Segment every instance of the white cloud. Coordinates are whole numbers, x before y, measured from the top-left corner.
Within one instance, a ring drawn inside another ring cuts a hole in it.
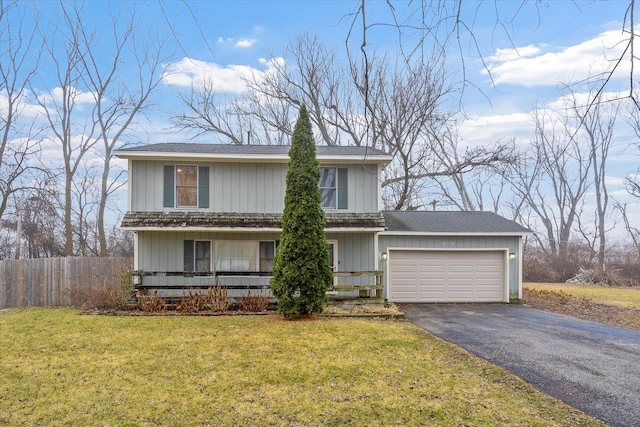
[[[18,98],[13,100],[14,114],[17,112],[21,117],[36,117],[45,110],[37,103],[34,104],[29,102],[30,92],[26,89],[23,94]],[[9,108],[9,99],[5,91],[0,91],[0,115],[6,115]]]
[[[236,47],[244,48],[248,48],[253,46],[257,41],[258,40],[254,38],[252,39],[242,39],[238,40],[235,44]]]
[[[491,73],[496,84],[514,84],[528,87],[550,85],[556,85],[563,82],[580,81],[607,71],[611,71],[626,46],[625,37],[618,29],[604,32],[593,38],[579,44],[552,51],[549,46],[545,45],[538,46],[530,45],[514,49],[498,49],[489,59]],[[628,73],[629,69],[628,61],[622,61],[615,73]]]
[[[220,37],[216,40],[218,44],[228,45],[232,45],[233,47],[240,48],[249,48],[253,46],[258,40],[257,38],[237,38],[226,37]]]
[[[516,60],[528,57],[532,57],[536,55],[542,51],[542,48],[531,44],[523,47],[515,48],[497,49],[493,55],[487,58],[488,61],[492,63],[504,62]]]
[[[550,110],[561,111],[571,109],[574,105],[581,109],[585,108],[593,102],[595,93],[587,91],[582,92],[576,92],[561,96],[548,103],[547,106]],[[628,92],[602,92],[600,95],[602,101],[611,101],[623,99],[628,97]],[[605,109],[608,104],[604,103]]]
[[[69,93],[70,98],[72,98],[75,105],[91,104],[95,103],[95,99],[96,95],[92,92],[88,91],[84,92],[73,87],[70,87],[66,89]],[[56,87],[45,94],[41,94],[39,97],[44,103],[49,104],[54,102],[57,103],[62,103],[65,93],[62,87]]]
[[[166,84],[186,87],[195,86],[199,86],[206,82],[211,81],[215,90],[232,93],[242,93],[246,91],[246,87],[244,79],[253,78],[260,79],[264,74],[272,72],[274,64],[283,62],[283,58],[264,59],[262,58],[258,61],[265,67],[261,69],[245,65],[232,65],[222,66],[218,64],[198,60],[189,58],[184,58],[180,61],[168,64],[165,68],[163,78]]]
[[[534,129],[534,123],[532,113],[511,113],[513,114],[470,117],[462,122],[459,131],[459,135],[466,145],[485,145],[493,143],[500,140],[505,141],[514,138],[518,141],[528,143],[531,139]]]

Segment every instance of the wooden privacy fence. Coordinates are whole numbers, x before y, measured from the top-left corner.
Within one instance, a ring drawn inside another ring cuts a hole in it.
[[[70,257],[64,258],[51,258],[8,260],[0,260],[0,309],[29,306],[41,306],[45,307],[78,305],[75,296],[88,288],[99,289],[107,285],[121,283],[123,273],[132,269],[133,265],[133,258],[127,258]]]

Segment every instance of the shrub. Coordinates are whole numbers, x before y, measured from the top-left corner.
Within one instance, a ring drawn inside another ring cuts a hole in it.
[[[243,295],[241,300],[239,304],[241,311],[254,313],[257,312],[263,312],[267,309],[269,301],[268,297],[261,295],[252,295],[250,289],[247,294],[248,295]]]
[[[78,305],[86,309],[111,310],[127,310],[128,300],[131,296],[132,290],[124,275],[120,283],[110,283],[100,287],[95,287],[90,285],[78,286],[71,291],[71,301],[73,305]]]
[[[158,291],[156,289],[151,297],[142,296],[139,301],[139,305],[140,309],[144,312],[152,313],[163,312],[167,310],[167,305],[165,301],[162,297],[158,295]]]
[[[316,148],[310,120],[305,106],[303,105],[296,123],[289,152],[290,159],[286,179],[286,187],[280,244],[276,252],[271,283],[272,292],[278,300],[278,311],[287,317],[295,317],[322,311],[326,298],[326,289],[331,285],[333,278],[329,261],[328,246],[325,235],[325,218],[321,203],[321,197],[318,183],[320,179],[319,163],[316,158]]]
[[[193,293],[189,291],[188,295],[183,295],[180,304],[176,307],[176,311],[180,313],[197,313],[202,311],[207,308],[208,302],[209,290],[206,295],[201,295],[197,290]]]
[[[77,286],[70,291],[71,304],[75,306],[79,306],[85,309],[96,309],[101,310],[107,308],[107,304],[105,294],[101,288],[96,288],[89,285],[84,285],[82,286]]]
[[[227,289],[218,284],[217,286],[208,288],[206,296],[206,307],[210,310],[216,312],[223,312],[227,310],[230,305],[227,296]]]

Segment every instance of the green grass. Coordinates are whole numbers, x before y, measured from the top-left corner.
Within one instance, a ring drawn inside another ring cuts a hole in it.
[[[26,309],[0,312],[0,425],[86,426],[91,425],[163,426],[328,425],[342,426],[443,425],[593,426],[602,424],[531,387],[518,378],[405,322],[323,318],[289,322],[277,316],[164,317],[117,317],[80,315],[72,309]]]
[[[561,291],[576,297],[587,297],[596,303],[640,310],[640,288],[618,287],[610,287],[590,285],[584,285],[560,283],[561,284],[551,283],[533,283],[523,283],[523,286],[530,289],[553,291]]]

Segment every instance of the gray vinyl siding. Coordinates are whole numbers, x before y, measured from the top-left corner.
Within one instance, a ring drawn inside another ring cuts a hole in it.
[[[367,271],[371,271],[375,270],[375,237],[373,233],[348,233],[350,234],[327,233],[327,240],[337,241],[338,261],[337,271],[350,272]],[[363,285],[374,284],[374,279],[367,277],[341,277],[337,279],[337,284],[352,285]]]
[[[131,193],[130,197],[131,201],[130,211],[163,211],[164,175],[163,163],[152,161],[137,160],[132,162],[131,169],[129,172],[129,177],[131,189]]]
[[[351,233],[347,234],[329,233],[326,236],[327,240],[338,241],[338,271],[370,271],[375,269],[374,260],[375,241],[373,233]]]
[[[520,257],[519,250],[519,245],[520,237],[512,236],[422,236],[388,235],[380,235],[379,240],[379,249],[380,254],[388,251],[388,248],[393,248],[440,249],[444,250],[449,249],[491,249],[493,248],[503,250],[508,248],[508,253],[516,253],[516,260],[507,260],[508,266],[508,272],[509,290],[510,298],[517,299],[521,285],[519,282],[519,261]],[[385,262],[380,262],[380,269],[385,272],[385,279],[387,276],[387,266]]]
[[[245,163],[219,163],[211,165],[211,200],[210,211],[217,212],[228,212],[277,213],[282,212],[284,205],[286,170],[286,165],[282,164]]]
[[[163,207],[164,166],[174,164],[196,164],[210,167],[209,207],[199,211],[220,212],[281,213],[284,208],[284,200],[286,185],[287,164],[277,163],[214,163],[180,162],[171,163],[158,161],[133,160],[129,176],[132,191],[130,211],[153,212],[173,209]],[[348,208],[336,211],[354,213],[369,213],[378,211],[378,186],[376,165],[349,165],[331,164],[325,166],[348,167]]]

